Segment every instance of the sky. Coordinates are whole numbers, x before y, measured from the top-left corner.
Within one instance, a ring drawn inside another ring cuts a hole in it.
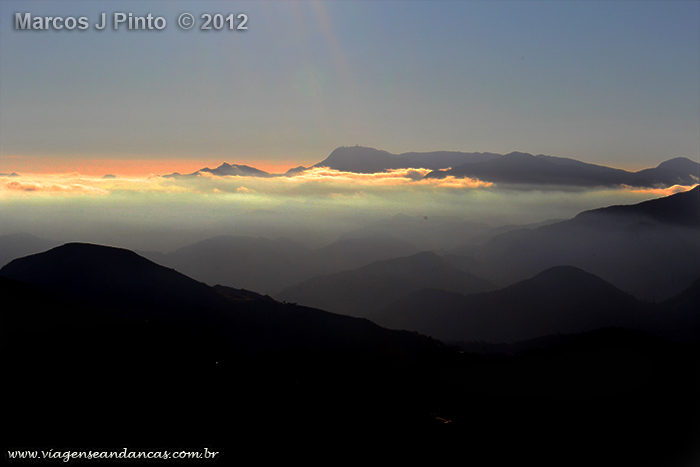
[[[442,150],[504,153],[518,151],[559,156],[628,169],[651,167],[673,157],[700,158],[700,2],[696,1],[544,1],[385,1],[181,1],[0,1],[0,173],[158,174],[193,171],[226,162],[248,164],[273,173],[323,160],[335,147],[359,144],[395,153]],[[34,16],[87,17],[88,30],[16,30],[13,23],[17,12]],[[119,12],[163,17],[167,24],[163,30],[129,30],[124,24],[115,30],[109,20]],[[202,14],[247,15],[247,30],[201,30]],[[194,15],[197,24],[190,31],[179,28],[176,20],[185,11]],[[99,32],[94,26],[103,12],[108,16],[108,27]]]

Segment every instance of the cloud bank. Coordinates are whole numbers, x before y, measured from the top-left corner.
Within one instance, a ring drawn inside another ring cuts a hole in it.
[[[320,244],[334,240],[344,233],[380,223],[399,215],[429,218],[431,222],[479,222],[495,227],[507,224],[520,224],[570,218],[582,211],[617,204],[631,204],[687,190],[687,186],[664,189],[593,189],[538,187],[506,187],[470,179],[421,179],[427,170],[405,169],[373,174],[359,174],[316,168],[295,177],[258,178],[253,177],[204,175],[196,177],[167,178],[159,176],[101,178],[72,173],[51,175],[23,174],[18,177],[0,176],[0,209],[3,221],[0,227],[0,234],[23,232],[66,241],[89,241],[131,248],[167,250],[216,235],[248,235],[272,238],[287,237]]]

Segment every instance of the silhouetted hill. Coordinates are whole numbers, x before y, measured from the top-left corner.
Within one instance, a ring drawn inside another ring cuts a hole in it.
[[[255,292],[218,286],[213,289],[125,250],[81,244],[71,244],[14,261],[0,272],[20,275],[53,288],[53,292],[0,276],[3,371],[7,378],[3,422],[10,428],[3,438],[3,449],[67,449],[72,451],[167,450],[219,451],[220,462],[234,461],[248,455],[259,456],[273,446],[287,457],[309,457],[309,441],[360,460],[369,456],[429,460],[438,452],[448,456],[466,455],[509,463],[530,459],[558,465],[573,458],[587,465],[680,465],[697,441],[697,349],[615,328],[559,340],[556,344],[509,356],[490,357],[452,352],[425,336],[380,328],[369,321],[276,302]],[[568,287],[562,294],[609,289],[580,271],[565,269],[540,276],[533,284],[545,290],[558,287],[559,279],[581,279],[584,290]],[[189,305],[184,290],[190,290],[201,302],[192,319],[179,319]],[[503,428],[529,426],[536,422],[537,430]]]
[[[313,278],[274,294],[277,299],[292,302],[358,317],[366,317],[404,295],[425,288],[435,288],[468,294],[494,289],[492,284],[472,274],[458,269],[441,257],[431,252],[423,252],[412,256],[379,261],[357,269]]]
[[[692,174],[700,179],[700,163],[697,162],[684,157],[679,157],[670,159],[658,165],[657,168],[662,169],[668,170],[682,174]]]
[[[381,348],[387,344],[393,354],[404,344],[432,347],[429,341],[419,336],[397,334],[380,328],[369,321],[336,315],[303,307],[287,306],[260,295],[229,288],[215,289],[172,270],[156,264],[128,250],[88,244],[72,243],[42,253],[15,260],[0,270],[0,275],[37,286],[63,299],[84,307],[131,319],[193,325],[210,329],[217,335],[221,333],[230,337],[230,344],[243,349],[322,349],[348,354],[372,353],[375,357],[383,352]],[[248,299],[240,300],[241,294]],[[221,346],[229,345],[222,341]]]
[[[188,319],[202,315],[201,310],[217,310],[223,307],[226,301],[205,284],[193,280],[171,269],[165,268],[146,259],[129,250],[82,243],[69,243],[45,252],[14,260],[0,270],[0,275],[32,284],[60,297],[87,307],[103,310],[115,315],[141,319]]]
[[[534,155],[518,152],[514,152],[493,159],[480,162],[470,162],[454,167],[449,170],[439,170],[427,174],[425,178],[441,178],[452,176],[459,178],[468,177],[495,183],[542,185],[605,186],[616,186],[623,185],[644,187],[682,185],[689,186],[698,183],[697,169],[688,159],[689,163],[673,160],[654,169],[647,169],[635,173],[603,166],[581,162],[573,159],[541,155]]]
[[[651,330],[648,324],[653,309],[593,275],[574,267],[561,266],[546,270],[532,278],[494,292],[466,295],[434,289],[421,290],[398,300],[380,312],[369,317],[378,323],[391,328],[412,330],[446,341],[465,341],[510,342],[559,333],[578,333],[604,327],[624,327]]]
[[[226,413],[232,423],[258,425],[256,418],[312,421],[301,406],[286,397],[266,399],[282,385],[287,391],[301,383],[306,390],[341,380],[350,385],[371,381],[424,378],[436,360],[449,353],[439,342],[418,334],[384,329],[369,321],[298,306],[282,304],[254,292],[223,287],[213,288],[123,249],[74,243],[13,261],[0,270],[3,306],[3,369],[14,377],[13,400],[22,402],[22,410],[11,414],[15,438],[32,433],[38,443],[55,442],[57,434],[68,433],[64,425],[44,415],[53,406],[53,415],[64,414],[62,407],[69,407],[72,414],[85,422],[76,426],[83,442],[92,434],[79,428],[100,426],[102,433],[116,434],[124,429],[123,418],[143,421],[145,413],[155,417],[162,433],[176,434],[197,425],[211,436],[217,424],[200,409],[215,399],[216,405],[205,412]],[[148,425],[133,427],[129,435],[141,439],[155,439]],[[397,416],[407,415],[418,422],[421,411],[409,412],[396,405]],[[73,376],[59,385],[45,383],[69,374]],[[336,404],[331,413],[342,414],[346,408]],[[247,410],[240,407],[241,401],[255,401]],[[352,410],[374,410],[361,404]],[[39,428],[28,419],[44,421]],[[202,416],[209,422],[201,427]]]
[[[698,229],[700,222],[700,190],[696,188],[687,192],[628,206],[616,206],[584,212],[571,220],[537,228],[514,231],[494,237],[472,253],[482,267],[477,274],[499,284],[511,284],[554,266],[567,264],[587,270],[619,288],[649,301],[660,301],[685,290],[700,274],[700,235]]]

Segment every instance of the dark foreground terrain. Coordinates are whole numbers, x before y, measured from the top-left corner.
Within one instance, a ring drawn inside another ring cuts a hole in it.
[[[70,244],[14,261],[0,270],[4,386],[5,390],[3,449],[114,450],[201,449],[205,446],[220,453],[217,462],[226,464],[297,460],[334,465],[347,459],[393,463],[403,460],[476,465],[510,465],[515,462],[564,465],[612,465],[697,466],[700,411],[700,350],[697,343],[680,343],[637,330],[606,328],[580,334],[551,336],[499,348],[473,345],[469,353],[416,333],[383,329],[370,321],[279,302],[253,292],[220,286],[210,287],[125,250],[85,244]]]

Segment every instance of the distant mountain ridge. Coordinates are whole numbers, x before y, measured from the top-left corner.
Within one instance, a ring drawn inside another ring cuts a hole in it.
[[[619,205],[601,208],[582,212],[573,219],[578,222],[586,222],[605,219],[621,218],[628,222],[632,220],[691,227],[700,227],[700,185],[690,190],[669,196],[651,200],[632,205]]]
[[[428,173],[425,178],[444,178],[450,176],[461,178],[468,177],[496,183],[535,185],[596,186],[667,187],[672,185],[691,186],[700,183],[700,164],[685,158],[678,158],[663,162],[657,167],[634,172],[581,162],[573,159],[541,155],[513,152],[491,160],[480,162],[469,162],[447,170],[438,170]]]
[[[190,174],[183,175],[178,173],[174,173],[167,175],[162,176],[168,178],[191,177],[201,176],[203,172],[218,176],[245,176],[267,178],[274,177],[274,175],[250,166],[237,164],[229,164],[225,162],[218,167],[214,169],[206,167]]]
[[[178,326],[185,333],[206,330],[213,340],[201,344],[204,350],[215,352],[217,348],[223,358],[234,352],[255,353],[262,348],[266,352],[282,350],[292,353],[306,349],[351,355],[360,358],[369,352],[377,357],[384,354],[394,358],[397,352],[439,352],[442,345],[423,336],[383,329],[367,320],[348,317],[300,306],[286,305],[256,293],[227,287],[210,287],[173,270],[154,263],[129,250],[91,244],[69,243],[45,252],[17,259],[0,269],[0,276],[32,285],[78,306],[132,321],[136,325],[152,322],[164,326]],[[190,347],[198,344],[187,342]]]
[[[309,439],[343,453],[353,451],[360,460],[379,455],[396,459],[408,442],[424,448],[425,460],[434,459],[436,448],[454,458],[464,454],[466,438],[472,459],[487,458],[506,445],[515,447],[510,465],[530,456],[540,464],[542,439],[558,465],[574,452],[589,465],[611,456],[610,443],[598,448],[601,438],[612,440],[615,465],[631,460],[634,465],[691,465],[674,461],[697,443],[697,348],[629,329],[602,329],[584,334],[550,336],[516,354],[492,356],[461,352],[415,332],[385,330],[372,322],[278,302],[254,292],[218,286],[209,287],[122,249],[85,244],[68,244],[37,255],[16,259],[0,271],[3,368],[14,379],[7,385],[3,420],[12,428],[4,438],[6,446],[69,446],[80,451],[110,451],[116,441],[135,450],[157,446],[206,446],[227,456],[259,455],[271,446],[281,446],[284,455],[308,456]],[[621,297],[624,306],[627,296],[584,272],[565,267],[542,273],[522,288],[512,287],[508,298],[548,307],[572,292],[587,305]],[[697,286],[668,306],[671,313],[696,310]],[[537,430],[503,430],[503,426],[520,426],[529,421],[537,422]],[[560,309],[557,314],[566,320],[572,310]],[[386,432],[399,435],[398,442],[386,438]],[[639,443],[652,447],[638,454]],[[415,448],[403,456],[416,459]],[[22,276],[30,282],[5,277]]]
[[[392,301],[411,292],[430,287],[459,292],[466,294],[491,290],[496,288],[487,281],[457,268],[433,252],[422,252],[411,256],[378,261],[356,269],[316,277],[287,288],[274,295],[277,299],[311,306],[342,314],[359,317],[367,317]]]
[[[567,264],[581,268],[642,299],[653,301],[664,300],[686,289],[700,274],[700,186],[687,191],[631,205],[613,206],[586,211],[569,220],[532,229],[516,230],[495,236],[475,250],[474,256],[483,268],[476,273],[498,284],[511,284],[558,265]]]
[[[700,338],[700,317],[690,311],[691,306],[698,307],[697,283],[665,306],[655,306],[641,302],[594,275],[572,266],[558,266],[546,270],[533,277],[497,291],[468,295],[434,289],[426,289],[409,294],[369,317],[387,328],[413,330],[446,341],[482,341],[494,343],[511,343],[548,335],[580,333],[607,327],[618,327],[641,330],[663,336],[678,336],[696,343]]]
[[[203,168],[191,174],[183,175],[176,173],[163,176],[172,178],[185,177],[195,177],[207,173],[219,176],[247,176],[268,178],[282,176],[291,177],[302,173],[310,168],[324,167],[340,171],[367,174],[399,169],[427,169],[432,170],[424,177],[428,179],[438,179],[450,176],[461,178],[467,177],[495,183],[531,185],[551,185],[593,187],[600,186],[668,187],[673,185],[690,186],[700,183],[700,164],[685,157],[678,157],[664,161],[656,167],[633,172],[584,162],[569,158],[513,152],[504,155],[491,153],[449,151],[415,152],[395,154],[369,147],[355,146],[335,148],[324,160],[309,167],[300,166],[289,170],[283,174],[270,174],[264,171],[244,165],[224,163],[215,169]]]
[[[218,236],[189,245],[169,253],[143,252],[144,256],[159,264],[176,269],[191,277],[211,285],[219,284],[230,285],[269,294],[274,293],[299,282],[316,276],[359,267],[376,261],[417,253],[416,248],[410,244],[391,237],[375,236],[359,239],[345,239],[337,241],[318,249],[312,250],[297,242],[284,238],[272,239],[238,236]]]

